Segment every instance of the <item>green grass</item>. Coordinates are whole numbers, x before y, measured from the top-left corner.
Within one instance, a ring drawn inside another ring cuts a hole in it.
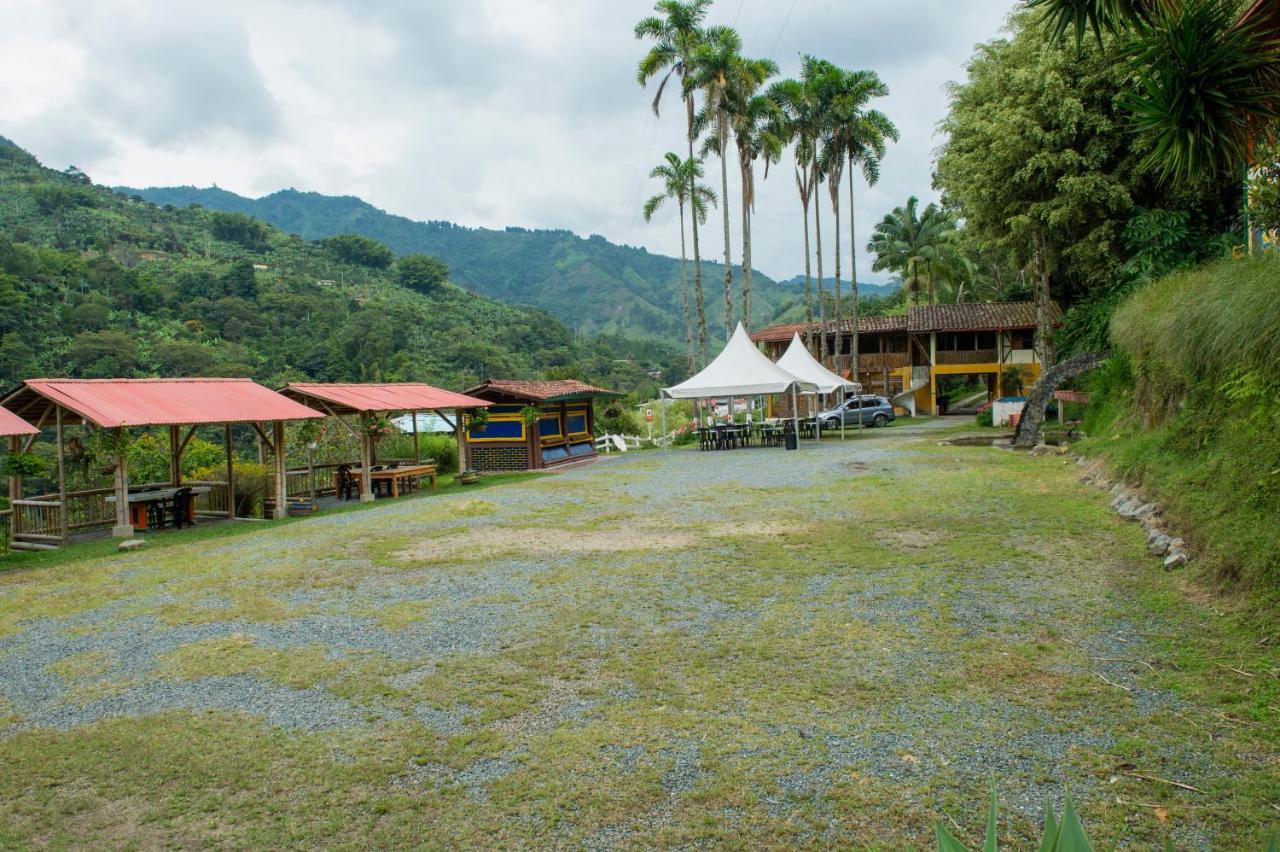
[[[1002,804],[1068,785],[1095,842],[1150,846],[1257,845],[1277,821],[1280,742],[1277,639],[1181,574],[1166,574],[1145,554],[1140,529],[1113,516],[1102,492],[1076,483],[1076,465],[987,448],[937,446],[939,437],[973,430],[966,427],[868,434],[822,450],[834,459],[859,447],[901,451],[854,467],[838,461],[816,481],[768,488],[714,482],[678,497],[643,495],[689,463],[734,462],[746,455],[654,454],[601,464],[574,478],[536,476],[492,500],[463,491],[363,507],[359,525],[292,522],[234,527],[235,535],[180,538],[142,553],[93,552],[0,575],[0,637],[25,630],[32,618],[70,619],[114,602],[121,618],[154,615],[164,624],[227,624],[223,634],[178,645],[139,678],[173,684],[244,675],[292,688],[322,690],[352,702],[361,722],[315,733],[274,727],[250,716],[220,711],[174,711],[106,719],[80,727],[0,732],[0,846],[537,846],[926,847],[939,817],[971,844],[983,830],[989,771],[974,762],[1026,750],[1034,765],[997,777]],[[391,636],[404,636],[498,606],[491,644],[422,661],[309,641],[283,652],[253,636],[257,625],[280,627],[298,615],[348,613],[371,619]],[[128,688],[114,656],[66,656],[54,665],[76,702]],[[403,556],[405,545],[476,533],[502,535],[506,557],[444,560]],[[1005,805],[1001,842],[1022,849],[1038,836],[1039,814]],[[575,551],[573,535],[633,535],[627,550]],[[1052,761],[1025,744],[1047,734],[1073,743]],[[434,729],[416,718],[422,709],[462,719],[460,730]],[[1096,676],[1102,665],[1116,683],[1157,694],[1151,705]],[[1128,775],[1124,768],[1197,786],[1199,794]],[[753,464],[785,464],[798,455],[758,451]],[[696,535],[694,547],[663,548],[657,538]],[[20,721],[15,707],[0,700],[0,726]],[[564,548],[549,549],[543,534],[565,530]],[[1133,658],[1118,669],[1097,656]],[[379,598],[392,587],[416,594]]]

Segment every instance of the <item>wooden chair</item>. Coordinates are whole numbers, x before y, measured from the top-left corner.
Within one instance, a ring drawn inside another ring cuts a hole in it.
[[[337,467],[338,485],[336,496],[339,501],[352,499],[352,493],[358,495],[359,491],[358,484],[352,474],[352,469],[350,464],[342,464]]]
[[[177,530],[184,526],[193,526],[192,513],[193,495],[190,487],[181,487],[171,497],[157,504],[158,526],[162,528],[171,525]]]

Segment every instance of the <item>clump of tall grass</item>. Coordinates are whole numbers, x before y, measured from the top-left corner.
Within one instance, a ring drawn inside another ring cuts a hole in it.
[[[1267,384],[1280,379],[1280,258],[1273,255],[1221,262],[1161,278],[1135,292],[1114,314],[1111,331],[1114,342],[1128,356],[1137,379],[1140,403],[1156,418],[1169,413],[1196,387],[1216,387],[1250,372]]]

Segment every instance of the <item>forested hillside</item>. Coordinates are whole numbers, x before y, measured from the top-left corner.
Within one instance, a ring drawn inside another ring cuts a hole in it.
[[[531,230],[512,226],[502,231],[460,226],[446,221],[416,221],[381,211],[359,198],[284,190],[253,200],[221,189],[178,187],[120,190],[156,203],[181,208],[194,203],[204,207],[245,213],[309,240],[355,232],[385,243],[398,253],[423,252],[439,257],[451,268],[456,284],[514,304],[526,304],[548,311],[579,332],[655,337],[679,344],[684,340],[679,259],[649,253],[644,249],[614,244],[596,234],[585,239],[567,230]],[[794,286],[782,285],[756,271],[753,277],[753,315],[757,324],[768,322],[797,292]],[[722,265],[703,259],[704,281],[715,283],[723,277]]]
[[[420,254],[394,260],[387,248],[361,238],[310,242],[243,215],[193,208],[166,208],[95,185],[77,169],[59,172],[42,167],[31,155],[0,137],[0,375],[6,383],[33,376],[246,375],[271,384],[302,377],[324,380],[422,380],[458,388],[487,376],[575,375],[626,388],[653,383],[645,371],[677,361],[674,351],[654,344],[602,339],[585,342],[545,311],[515,307],[454,285],[441,264]]]

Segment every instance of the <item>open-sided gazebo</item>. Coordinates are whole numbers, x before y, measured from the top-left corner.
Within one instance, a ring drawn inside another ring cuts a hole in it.
[[[186,484],[207,487],[203,511],[235,518],[232,425],[249,423],[273,456],[276,494],[284,493],[285,465],[284,422],[320,418],[321,414],[246,378],[198,378],[194,379],[30,379],[0,400],[1,407],[42,429],[50,426],[56,430],[58,493],[22,499],[20,481],[11,483],[11,493],[17,492],[20,498],[13,501],[13,541],[48,545],[66,542],[73,531],[110,526],[114,537],[132,537],[126,436],[131,428],[167,427],[170,436],[170,487],[182,486],[181,455],[199,426],[223,425],[227,455],[227,481]],[[114,487],[72,492],[67,491],[65,427],[82,424],[104,431],[114,458]],[[276,500],[275,517],[284,517],[287,508],[283,500]],[[184,437],[181,427],[190,427]]]
[[[360,499],[364,502],[373,501],[372,478],[374,440],[369,434],[370,419],[376,414],[411,413],[415,463],[420,463],[417,412],[433,411],[448,423],[457,436],[459,469],[463,469],[463,428],[461,412],[489,406],[488,401],[421,383],[290,383],[280,390],[280,394],[330,414],[360,439],[361,451],[360,478]],[[353,427],[346,419],[353,417],[359,420],[360,428]]]

